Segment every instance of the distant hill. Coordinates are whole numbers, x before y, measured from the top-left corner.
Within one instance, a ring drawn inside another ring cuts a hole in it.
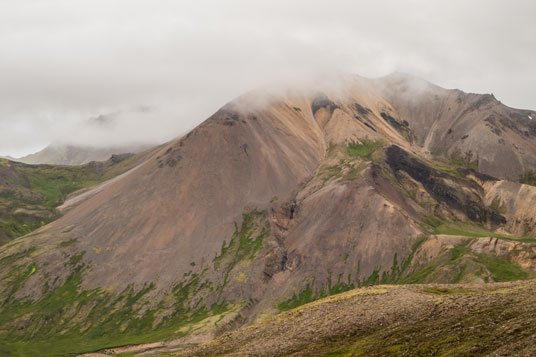
[[[159,115],[158,110],[148,107],[141,106],[134,108],[104,114],[84,120],[71,129],[71,135],[67,135],[59,142],[54,142],[38,152],[18,158],[9,156],[3,157],[9,160],[30,164],[73,165],[82,165],[94,161],[104,161],[109,159],[113,154],[138,153],[155,146],[159,142],[148,138],[141,139],[130,137],[128,142],[110,134],[119,130],[124,131],[128,127],[133,127],[135,121],[140,120],[144,122],[150,122],[154,115]]]
[[[92,161],[103,161],[109,159],[113,154],[130,153],[138,153],[148,148],[150,146],[138,144],[140,145],[134,145],[118,147],[107,147],[101,148],[70,145],[50,145],[38,152],[19,158],[5,157],[11,160],[29,164],[73,165],[80,165],[88,163]]]
[[[99,162],[94,161],[84,165],[31,165],[0,158],[0,245],[8,242],[15,238],[26,234],[42,226],[59,217],[60,213],[56,208],[61,205],[70,193],[83,188],[87,188],[112,178],[126,171],[138,163],[145,154],[127,154],[113,155],[106,161]]]

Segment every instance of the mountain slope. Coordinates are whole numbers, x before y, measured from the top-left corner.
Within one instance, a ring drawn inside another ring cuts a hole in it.
[[[77,123],[66,132],[61,140],[52,143],[40,151],[20,158],[8,158],[8,159],[29,164],[74,165],[86,164],[92,161],[104,161],[115,155],[126,153],[139,153],[156,146],[162,142],[148,132],[144,131],[145,137],[141,138],[134,129],[143,123],[152,123],[157,116],[161,115],[155,107],[139,106],[132,108],[99,115]]]
[[[59,211],[55,208],[62,204],[70,193],[79,189],[90,187],[100,182],[105,181],[127,170],[141,160],[144,154],[124,154],[114,155],[106,162],[94,162],[81,166],[29,165],[8,160],[0,159],[0,244],[1,244],[28,233],[59,217]]]
[[[456,151],[463,153],[472,152],[474,159],[478,158],[479,169],[483,172],[497,177],[518,180],[525,171],[534,169],[536,162],[536,153],[534,143],[536,135],[535,111],[513,109],[502,104],[492,95],[467,94],[458,90],[446,90],[419,79],[400,74],[395,74],[385,78],[381,83],[382,91],[401,121],[406,120],[410,123],[416,143],[434,155],[452,154]]]
[[[533,229],[520,231],[517,218],[532,219],[532,210],[524,207],[516,190],[536,195],[536,188],[511,182],[513,189],[503,190],[505,179],[516,173],[511,161],[485,160],[502,152],[491,142],[497,138],[484,134],[441,144],[438,134],[459,122],[484,122],[489,115],[506,116],[519,128],[531,126],[511,113],[523,115],[525,111],[509,109],[492,99],[489,106],[474,105],[484,96],[440,89],[411,90],[416,96],[398,96],[403,90],[392,86],[393,77],[378,80],[350,77],[329,85],[275,92],[255,91],[234,100],[185,136],[164,145],[123,176],[64,204],[68,208],[59,220],[0,248],[0,296],[3,302],[0,332],[5,348],[36,348],[54,345],[58,352],[89,351],[109,346],[146,342],[189,334],[197,323],[212,318],[211,332],[232,329],[256,319],[337,292],[381,282],[487,282],[530,278],[535,269]],[[521,139],[526,155],[517,156],[519,172],[534,169],[535,139],[529,135]],[[508,147],[518,145],[518,131],[498,124],[494,122]],[[441,116],[435,97],[442,103],[448,103],[457,115]],[[492,244],[477,237],[495,237]]]

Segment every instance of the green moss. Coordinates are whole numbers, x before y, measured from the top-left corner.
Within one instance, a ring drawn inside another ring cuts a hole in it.
[[[4,217],[0,218],[0,228],[6,235],[8,237],[12,239],[20,236],[25,235],[42,226],[50,222],[56,216],[51,212],[49,217],[44,216],[40,217],[39,220],[35,221],[31,219],[19,218],[14,217],[4,213]]]
[[[460,282],[464,276],[466,268],[466,265],[460,265],[458,269],[458,271],[455,277],[452,282],[452,283],[456,283],[455,284]]]
[[[85,256],[85,251],[82,251],[70,257],[70,258],[67,264],[65,265],[69,265],[75,267],[80,263],[83,258],[84,254]]]
[[[337,294],[354,289],[356,287],[352,282],[351,276],[348,275],[347,282],[344,282],[342,273],[338,275],[337,283],[332,284],[331,273],[330,274],[326,286],[317,288],[315,290],[314,278],[312,283],[307,283],[305,289],[293,294],[291,298],[278,304],[279,311],[286,311],[297,307],[323,298],[329,296]]]
[[[465,255],[471,253],[471,250],[465,246],[463,245],[457,245],[450,249],[451,257],[449,261],[451,262],[455,261],[459,259]]]
[[[524,184],[535,186],[536,186],[536,171],[527,171],[520,176],[520,182]]]
[[[454,222],[445,220],[430,213],[423,217],[420,224],[423,229],[429,233],[447,235],[451,235],[471,237],[495,238],[523,242],[536,242],[536,239],[531,237],[521,237],[513,235],[501,234],[493,232],[472,222]],[[504,206],[500,200],[501,199],[495,198],[490,207],[500,213],[502,213]]]
[[[472,251],[466,246],[462,244],[453,247],[444,251],[425,265],[406,273],[404,271],[397,283],[407,284],[426,283],[437,280],[440,276],[443,283],[459,283],[468,273],[482,278],[485,282],[489,281],[487,270],[491,275],[492,280],[496,282],[523,280],[532,278],[536,275],[529,272],[517,265],[511,262],[509,256],[503,256],[499,257],[483,254],[478,254]],[[467,271],[467,258],[482,267],[476,271]]]
[[[427,282],[427,278],[434,272],[437,267],[433,265],[428,265],[416,271],[410,273],[406,276],[399,280],[400,285],[401,284],[418,284]]]
[[[254,259],[262,247],[264,240],[269,234],[270,230],[270,226],[266,212],[254,210],[244,210],[242,217],[242,222],[240,228],[235,224],[235,233],[226,247],[225,240],[222,245],[221,252],[213,261],[215,269],[223,273],[224,277],[224,283],[219,288],[221,291],[229,281],[229,277],[231,272],[237,265],[240,261],[250,261]]]
[[[421,225],[424,228],[430,228],[433,230],[437,229],[441,224],[442,222],[439,218],[432,214],[427,214],[429,215],[424,216],[422,220]]]
[[[512,235],[499,234],[488,230],[482,227],[473,224],[458,222],[442,222],[439,226],[435,227],[434,232],[435,234],[454,235],[472,237],[484,237],[489,238],[489,237],[522,242],[536,242],[536,238],[526,237],[520,237]]]
[[[430,289],[426,289],[425,291],[430,293],[442,295],[446,295],[455,294],[466,293],[469,291],[465,289],[458,289],[438,288],[428,288]]]
[[[467,151],[467,152],[463,154],[458,150],[454,150],[456,151],[452,152],[451,157],[450,156],[451,161],[454,165],[462,168],[471,169],[478,171],[479,161],[478,156],[474,161],[473,159],[473,155],[472,151]]]
[[[384,146],[384,142],[380,141],[375,141],[365,138],[359,142],[353,141],[345,145],[338,145],[330,144],[326,155],[330,158],[329,162],[334,162],[336,158],[336,164],[328,165],[322,165],[318,172],[318,175],[324,183],[337,179],[341,179],[347,181],[352,181],[362,176],[367,166],[367,161],[377,161],[381,152],[379,149]]]
[[[400,265],[399,265],[397,252],[393,255],[393,263],[390,271],[384,271],[379,282],[377,279],[378,275],[378,271],[374,272],[363,284],[370,284],[375,278],[376,280],[373,284],[377,283],[386,284],[396,284],[405,283],[404,277],[406,276],[409,269],[413,260],[415,254],[417,250],[429,237],[423,235],[418,237],[412,247],[410,254],[404,259]]]
[[[81,289],[81,277],[87,267],[77,259],[78,263],[61,286],[53,290],[45,289],[42,297],[37,302],[30,299],[14,299],[13,294],[2,304],[0,318],[0,354],[14,356],[44,356],[73,355],[121,345],[148,343],[182,336],[187,332],[186,326],[197,323],[211,316],[219,315],[227,311],[227,304],[223,303],[213,305],[209,308],[200,305],[195,307],[189,305],[192,294],[207,286],[206,282],[202,282],[197,274],[178,284],[173,290],[175,301],[172,306],[173,310],[157,324],[156,317],[159,311],[170,309],[162,302],[148,305],[154,298],[148,296],[155,284],[149,283],[136,290],[131,284],[117,295],[99,289],[85,290]],[[36,273],[36,267],[32,264],[15,268],[10,274],[11,278],[9,283],[13,292],[17,291],[30,275]]]
[[[502,258],[485,255],[480,255],[477,261],[485,265],[491,274],[493,281],[498,282],[512,281],[519,280],[525,280],[535,276],[531,274],[523,269],[519,266],[511,262],[506,258]]]
[[[286,311],[297,307],[311,302],[322,297],[315,297],[313,291],[312,285],[307,284],[306,288],[297,294],[297,296],[295,292],[289,300],[282,302],[278,305],[279,311]]]
[[[496,196],[492,201],[489,207],[491,209],[495,211],[496,213],[503,214],[506,212],[506,208],[505,208],[504,204],[500,198],[501,197]]]
[[[350,275],[347,276],[347,280],[345,283],[343,280],[343,273],[339,273],[336,283],[332,285],[331,274],[331,272],[328,279],[327,293],[326,296],[329,295],[333,295],[341,293],[355,288],[355,286],[352,282],[352,279]]]
[[[337,165],[328,166],[322,170],[322,179],[324,183],[333,179],[342,177],[342,173],[345,167],[345,165],[344,160]]]
[[[377,284],[381,281],[380,280],[379,270],[374,270],[368,278],[366,279],[361,283],[359,283],[359,286],[368,286]]]
[[[33,253],[37,250],[34,246],[23,251],[10,255],[8,255],[0,259],[0,265],[2,266],[6,266],[13,265],[14,263],[22,261],[25,258],[29,257]]]
[[[377,150],[383,147],[386,144],[380,140],[373,140],[366,138],[362,138],[359,142],[353,141],[347,144],[347,152],[350,157],[358,157],[362,158],[371,159],[373,153]]]
[[[428,283],[433,274],[439,269],[449,266],[452,270],[457,272],[454,278],[451,278],[451,281],[445,281],[445,283],[453,283],[458,282],[464,277],[465,266],[460,263],[460,259],[465,255],[471,252],[465,245],[457,245],[450,249],[443,252],[437,257],[423,266],[418,267],[411,271],[409,271],[408,267],[404,269],[400,275],[400,278],[395,282],[401,284],[417,284]]]
[[[135,165],[146,153],[142,153],[117,163],[110,160],[103,162],[94,162],[84,165],[75,166],[57,165],[28,165],[21,163],[6,161],[4,165],[0,166],[0,178],[10,184],[0,194],[0,238],[3,233],[10,239],[0,243],[4,243],[11,239],[27,234],[59,217],[59,213],[55,208],[64,202],[68,194],[80,189],[89,187],[109,179],[124,172]]]

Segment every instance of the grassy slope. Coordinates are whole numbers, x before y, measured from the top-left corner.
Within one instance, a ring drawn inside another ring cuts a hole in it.
[[[354,284],[348,284],[342,281],[329,282],[328,286],[315,286],[307,285],[305,289],[293,295],[290,299],[278,303],[279,310],[286,311],[331,295],[357,288],[380,284],[418,284],[438,282],[447,283],[458,283],[466,281],[472,281],[477,278],[485,282],[503,282],[532,279],[536,278],[536,273],[522,268],[509,260],[509,257],[501,257],[485,254],[479,254],[472,251],[464,244],[456,245],[451,248],[445,249],[436,257],[424,264],[414,260],[414,256],[426,238],[422,237],[414,246],[410,255],[403,262],[398,262],[395,255],[391,271],[375,271],[368,277]]]
[[[68,194],[82,188],[86,188],[109,179],[126,171],[137,163],[146,153],[125,157],[119,162],[110,160],[103,162],[94,162],[79,166],[53,165],[31,165],[0,159],[0,244],[20,236],[27,234],[43,225],[48,223],[58,217],[58,213],[55,208],[63,203]]]
[[[75,355],[111,347],[154,342],[181,337],[202,326],[212,330],[225,317],[236,313],[243,303],[219,301],[208,306],[199,301],[193,305],[193,296],[222,295],[227,287],[232,289],[236,278],[242,272],[246,278],[244,270],[255,257],[262,246],[269,229],[266,212],[252,210],[244,212],[242,221],[228,243],[223,245],[221,252],[211,263],[185,273],[177,284],[171,288],[167,295],[155,297],[151,296],[155,285],[147,284],[139,290],[130,285],[116,295],[104,289],[81,290],[81,279],[87,267],[82,262],[83,253],[71,256],[67,264],[72,273],[59,288],[49,289],[48,282],[44,282],[43,295],[37,302],[27,298],[19,299],[15,296],[17,291],[39,268],[32,263],[32,249],[15,256],[9,256],[0,261],[0,266],[8,266],[16,262],[29,262],[14,267],[4,280],[9,293],[0,300],[0,355],[19,356],[44,356]],[[218,281],[208,280],[207,276],[212,268],[222,278]],[[56,249],[67,251],[69,242],[59,244]]]
[[[331,181],[341,179],[345,181],[352,181],[363,175],[364,172],[368,165],[368,162],[377,160],[379,155],[381,155],[381,149],[385,146],[385,142],[378,140],[372,140],[364,137],[361,141],[354,141],[350,142],[345,145],[330,145],[327,154],[328,158],[333,159],[331,165],[325,164],[320,167],[317,174],[325,184]]]
[[[251,326],[223,336],[213,341],[179,352],[179,356],[216,355],[243,355],[254,354],[259,356],[280,355],[305,356],[393,356],[397,355],[420,356],[472,356],[485,355],[495,351],[500,352],[504,355],[533,355],[536,351],[534,341],[536,330],[536,302],[533,298],[536,288],[535,281],[513,283],[477,285],[417,285],[395,286],[386,285],[354,290],[320,300],[280,314]]]

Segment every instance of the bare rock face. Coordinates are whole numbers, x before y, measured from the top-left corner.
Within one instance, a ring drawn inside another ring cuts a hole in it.
[[[535,145],[536,123],[531,118],[532,111],[509,108],[498,101],[491,94],[468,94],[458,90],[446,90],[425,81],[401,74],[394,74],[378,81],[383,95],[391,105],[399,121],[407,121],[414,134],[414,139],[420,147],[434,155],[450,155],[458,151],[462,153],[471,152],[474,159],[478,161],[480,171],[496,177],[517,180],[524,171],[534,168],[536,161],[536,149]]]
[[[519,183],[502,180],[503,181],[491,182],[486,183],[486,202],[489,206],[494,203],[502,210],[503,210],[508,222],[506,226],[508,230],[520,236],[534,236],[536,233],[536,187],[525,185]]]
[[[84,199],[65,203],[69,208],[58,221],[0,248],[0,284],[0,295],[6,304],[28,297],[34,301],[76,279],[76,288],[104,301],[120,301],[95,315],[95,324],[86,326],[86,332],[100,325],[106,315],[124,308],[123,301],[137,301],[127,306],[133,315],[118,322],[117,330],[130,331],[132,319],[145,317],[158,326],[219,305],[238,313],[228,326],[235,328],[288,301],[309,294],[325,294],[400,277],[405,261],[413,257],[415,244],[423,240],[432,224],[423,218],[434,214],[449,220],[466,220],[493,230],[502,226],[519,232],[517,220],[532,219],[536,212],[522,206],[517,189],[505,189],[501,181],[478,173],[475,168],[500,179],[515,178],[524,170],[536,168],[536,129],[523,117],[527,112],[508,108],[490,96],[447,90],[399,74],[375,81],[353,76],[337,83],[337,90],[327,88],[295,89],[283,93],[252,92],[229,103],[188,134],[163,146],[126,174],[84,194]],[[496,194],[505,201],[505,212],[488,208]],[[89,298],[75,303],[80,314],[92,311]],[[453,152],[466,165],[463,172],[450,166]],[[14,268],[28,273],[14,279]]]

